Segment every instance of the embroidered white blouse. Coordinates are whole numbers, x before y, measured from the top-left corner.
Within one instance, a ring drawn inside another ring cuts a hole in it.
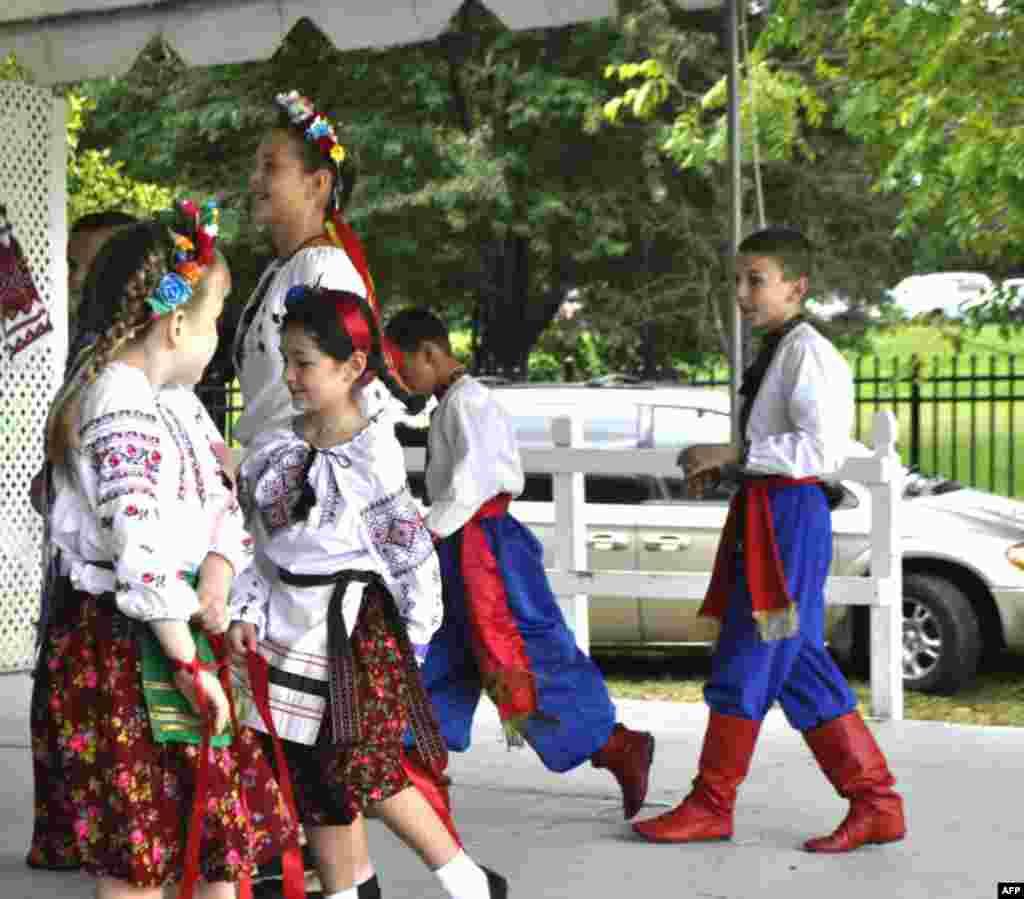
[[[850,452],[850,437],[854,421],[854,392],[850,366],[833,345],[810,324],[803,322],[782,338],[754,401],[745,436],[749,442],[745,470],[756,474],[776,474],[793,478],[832,475],[842,466]]]
[[[365,297],[366,289],[361,277],[344,250],[333,246],[316,246],[302,249],[286,260],[274,260],[266,269],[243,312],[233,348],[235,366],[244,402],[244,410],[234,427],[234,436],[247,447],[259,432],[288,424],[296,413],[285,383],[280,330],[284,315],[284,304],[287,293],[294,286],[319,284],[325,288],[347,291]],[[363,406],[366,414],[373,414],[393,401],[382,384],[376,380],[363,389]]]
[[[197,595],[181,573],[195,573],[209,552],[222,554],[239,574],[251,561],[252,547],[235,494],[222,468],[224,440],[203,406],[188,387],[169,387],[155,393],[143,371],[115,361],[83,393],[80,420],[80,448],[69,453],[69,464],[55,469],[55,495],[50,514],[51,537],[61,552],[62,570],[77,588],[97,595],[113,590],[119,610],[137,620],[188,619],[199,610]],[[89,563],[112,563],[113,571]]]
[[[517,497],[524,489],[524,473],[514,430],[508,414],[484,385],[469,375],[464,375],[456,381],[444,395],[432,414],[428,438],[429,464],[425,473],[425,481],[431,505],[425,520],[429,530],[446,538],[466,524],[485,502],[502,492]]]
[[[262,652],[273,669],[308,679],[326,681],[328,665],[328,612],[334,585],[300,587],[283,583],[277,574],[278,567],[297,575],[333,574],[346,569],[380,574],[393,597],[419,663],[424,661],[430,640],[442,622],[441,578],[438,557],[407,486],[403,452],[390,422],[380,415],[351,440],[326,450],[317,450],[307,477],[317,499],[305,522],[294,519],[292,510],[303,489],[302,473],[312,447],[297,434],[292,423],[259,435],[241,466],[238,491],[256,542],[256,563],[232,585],[231,618],[256,624]],[[308,744],[315,742],[325,706],[321,696],[275,683],[272,677],[270,707],[281,738]],[[353,632],[365,585],[352,582],[344,595],[342,610],[347,633]],[[264,723],[251,713],[246,722],[263,731]]]

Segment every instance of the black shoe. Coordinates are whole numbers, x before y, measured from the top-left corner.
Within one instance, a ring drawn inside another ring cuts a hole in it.
[[[480,866],[486,875],[488,883],[490,899],[507,899],[508,893],[508,883],[506,878],[484,866]]]
[[[265,881],[253,887],[253,899],[283,899],[281,883],[273,881]],[[358,886],[358,899],[383,899],[378,879],[375,874],[371,879]],[[320,890],[305,893],[307,899],[324,899],[324,893]]]
[[[30,858],[26,858],[26,865],[33,870],[42,870],[60,872],[69,872],[81,870],[81,863],[76,862],[66,863],[60,863],[42,864],[34,862]]]

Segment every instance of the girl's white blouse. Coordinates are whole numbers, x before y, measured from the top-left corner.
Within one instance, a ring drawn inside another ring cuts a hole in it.
[[[284,315],[285,298],[291,288],[298,285],[318,285],[335,290],[343,290],[365,297],[366,289],[361,277],[345,251],[335,246],[318,246],[302,249],[286,260],[275,260],[266,269],[244,310],[234,344],[235,366],[244,402],[244,409],[233,430],[234,436],[247,447],[259,432],[286,425],[296,413],[285,383],[280,330]],[[372,415],[392,401],[380,381],[374,381],[364,389],[364,411]]]
[[[241,465],[238,490],[256,545],[256,564],[234,583],[231,601],[232,618],[256,624],[261,638],[282,647],[302,646],[303,652],[326,655],[326,617],[333,586],[297,587],[282,583],[277,574],[278,567],[298,575],[331,574],[347,569],[379,573],[390,590],[406,627],[418,661],[423,661],[430,639],[442,622],[440,566],[432,541],[407,486],[403,452],[389,420],[380,415],[350,441],[326,450],[315,450],[297,434],[292,424],[260,434]],[[316,452],[307,477],[317,499],[306,521],[294,520],[293,508],[303,489],[302,473],[310,452]],[[360,593],[349,590],[345,599],[355,598],[357,606],[343,609],[349,634],[354,626]]]
[[[191,389],[171,386],[155,393],[143,371],[115,361],[83,393],[80,417],[80,448],[70,451],[68,464],[55,467],[55,496],[50,512],[51,537],[61,554],[61,568],[76,588],[99,595],[113,590],[118,607],[127,615],[140,620],[189,619],[199,608],[196,591],[182,578],[196,572],[209,552],[220,554],[232,564],[237,575],[246,569],[252,558],[252,545],[232,486],[223,469],[224,439]]]

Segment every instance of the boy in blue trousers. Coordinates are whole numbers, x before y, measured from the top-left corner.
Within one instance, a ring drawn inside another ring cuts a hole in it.
[[[695,494],[724,477],[739,483],[718,550],[711,584],[700,613],[718,619],[721,629],[705,691],[710,717],[693,789],[678,807],[660,816],[633,824],[634,830],[652,842],[681,843],[731,838],[737,788],[748,772],[762,718],[778,701],[792,726],[801,731],[816,760],[837,791],[851,802],[849,813],[833,834],[805,842],[808,852],[848,852],[865,844],[898,841],[905,835],[903,805],[883,755],[856,708],[856,699],[824,645],[824,587],[832,556],[831,497],[836,489],[824,479],[838,471],[847,455],[854,412],[853,386],[849,366],[828,340],[800,316],[813,261],[810,244],[798,230],[768,227],[749,236],[740,244],[736,270],[737,298],[743,316],[765,334],[760,352],[743,377],[740,422],[743,445],[696,445],[680,454],[686,477]]]
[[[596,767],[608,769],[622,788],[624,818],[633,818],[645,800],[654,748],[653,736],[619,725],[603,677],[590,658],[578,649],[545,576],[542,549],[536,537],[507,511],[511,500],[522,492],[525,478],[511,422],[488,388],[468,374],[452,353],[447,330],[442,321],[425,309],[408,309],[395,315],[385,329],[394,361],[407,387],[415,393],[437,396],[438,405],[431,418],[425,476],[430,507],[425,523],[434,535],[441,563],[445,612],[443,625],[433,638],[421,672],[449,750],[468,750],[474,713],[483,688],[495,702],[511,743],[527,742],[551,771],[566,772],[589,760]],[[438,783],[433,803],[448,808],[446,785]]]

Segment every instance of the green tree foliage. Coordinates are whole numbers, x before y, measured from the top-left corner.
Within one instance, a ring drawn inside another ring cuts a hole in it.
[[[84,149],[79,146],[81,134],[90,112],[95,109],[95,101],[79,92],[72,90],[66,94],[67,110],[67,133],[68,155],[67,164],[68,220],[72,222],[86,213],[115,209],[142,216],[167,208],[174,193],[166,186],[133,180],[124,173],[124,162],[112,161],[110,149]],[[0,60],[0,80],[31,81],[31,74],[18,64],[13,55]]]
[[[899,222],[900,198],[879,196],[871,192],[871,159],[863,146],[837,127],[828,98],[819,92],[817,83],[785,53],[763,48],[751,37],[753,45],[739,78],[744,232],[758,227],[762,204],[766,222],[800,227],[818,248],[816,276],[812,290],[822,300],[837,293],[858,306],[880,303],[884,291],[911,268],[913,243],[893,236]],[[712,199],[713,230],[719,242],[699,263],[699,271],[713,274],[720,302],[712,305],[713,320],[723,342],[725,314],[731,301],[731,280],[721,267],[721,243],[728,233],[726,57],[719,33],[708,34],[708,20],[683,13],[666,0],[640,0],[625,18],[623,27],[634,39],[629,62],[609,65],[604,73],[618,93],[601,108],[603,122],[617,128],[647,128],[656,150],[674,165],[680,176],[702,184]],[[843,342],[858,341],[863,332],[864,318],[854,316],[833,328],[833,336]],[[753,15],[746,26],[755,37],[764,19]]]
[[[268,248],[247,222],[246,184],[257,141],[275,117],[273,94],[293,87],[311,95],[342,127],[343,138],[358,154],[362,174],[348,216],[365,238],[384,304],[425,303],[444,309],[453,324],[474,325],[478,335],[477,358],[504,370],[518,366],[557,313],[571,287],[578,289],[594,326],[610,325],[614,365],[637,367],[645,356],[640,324],[655,321],[657,365],[667,365],[677,347],[695,345],[693,320],[705,317],[708,284],[718,279],[717,251],[715,195],[701,179],[677,178],[644,129],[597,129],[591,126],[613,89],[602,77],[606,64],[625,60],[626,37],[614,22],[512,34],[479,8],[465,8],[443,39],[422,46],[339,54],[311,24],[301,23],[269,62],[187,70],[166,47],[152,45],[125,78],[84,86],[99,106],[88,131],[88,146],[110,148],[136,178],[179,181],[224,195],[224,233],[231,246],[237,298],[244,299]]]
[[[871,149],[878,190],[903,197],[898,233],[909,235],[934,231],[999,266],[1000,260],[1020,256],[1024,238],[1024,113],[1020,89],[1024,68],[1020,50],[1024,35],[1024,5],[1017,0],[930,0],[926,3],[891,0],[860,0],[839,4],[817,0],[779,0],[764,37],[765,45],[784,48],[815,74],[815,90],[835,106],[837,123]]]

